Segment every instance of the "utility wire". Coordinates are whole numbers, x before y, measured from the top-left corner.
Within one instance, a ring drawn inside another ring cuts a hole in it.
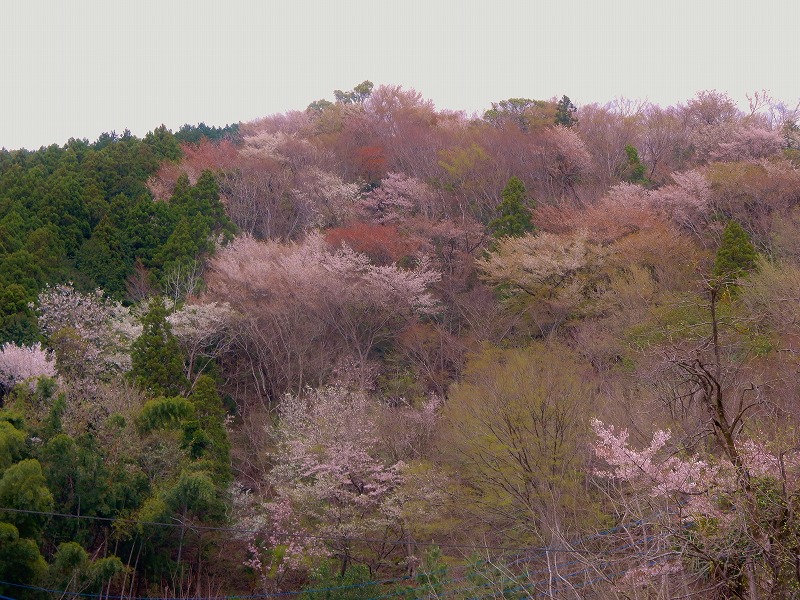
[[[637,541],[612,548],[589,550],[579,550],[575,548],[565,548],[535,547],[517,548],[453,544],[438,544],[434,542],[412,542],[413,545],[457,548],[505,550],[519,552],[516,558],[506,565],[510,566],[531,561],[537,553],[568,553],[581,554],[598,552],[603,555],[616,554],[631,554],[629,549],[656,538],[652,535]],[[291,597],[303,594],[318,594],[401,582],[416,579],[409,576],[399,578],[371,581],[348,585],[264,594],[213,596],[230,600],[242,600]],[[115,523],[122,522],[131,524],[173,527],[187,527],[185,523],[169,523],[142,521],[131,519],[103,517],[0,507],[0,511],[58,517],[82,519]],[[187,600],[183,597],[168,598],[161,596],[147,597],[119,596],[43,588],[36,586],[0,581],[0,585],[9,586],[65,596],[88,598],[104,598],[112,600]],[[575,540],[576,544],[598,539],[628,528],[645,526],[650,523],[640,520],[624,524]],[[297,534],[287,534],[287,537],[295,537],[323,540],[386,542],[367,538],[332,537]],[[256,533],[258,531],[231,527],[207,526],[188,526],[196,529],[248,533]],[[442,592],[445,596],[455,593],[462,593],[488,587],[493,584],[489,583]],[[630,569],[601,577],[573,586],[581,587],[624,574]],[[535,592],[537,587],[546,582],[532,582],[513,588],[509,591],[524,591],[530,589]],[[370,599],[377,600],[404,595],[407,591],[402,589]],[[451,586],[457,582],[467,580],[470,576],[461,576],[442,581],[441,586]],[[576,577],[593,569],[582,569],[562,576],[562,580]],[[544,569],[520,574],[521,578],[548,572]],[[577,559],[559,566],[563,567],[581,562]],[[610,566],[612,562],[602,561],[603,568]],[[0,600],[16,600],[5,596],[0,595]],[[408,543],[404,539],[395,543]],[[488,561],[479,561],[479,565]]]
[[[524,552],[536,554],[553,553],[583,554],[589,551],[571,547],[514,547],[472,544],[460,544],[440,542],[420,542],[403,539],[391,540],[343,536],[325,536],[308,534],[290,533],[271,533],[276,537],[281,538],[304,539],[324,541],[358,542],[445,548],[475,550],[489,550],[520,553]],[[260,530],[220,526],[198,525],[182,522],[171,523],[150,521],[140,521],[135,519],[103,517],[46,511],[0,507],[0,512],[6,512],[107,522],[112,524],[117,523],[124,523],[132,525],[155,526],[178,528],[185,528],[201,531],[212,531],[232,533],[259,534]]]
[[[251,600],[273,598],[284,598],[308,594],[322,594],[329,592],[368,587],[411,580],[415,578],[407,576],[400,578],[381,580],[376,580],[343,586],[334,586],[296,591],[279,592],[264,594],[215,596],[209,599],[225,598],[227,600]],[[7,586],[65,596],[85,598],[105,598],[111,600],[186,600],[186,597],[176,597],[154,596],[150,597],[97,594],[45,588],[31,585],[0,581],[0,585]],[[443,591],[442,596],[474,590],[483,589],[493,584],[474,585],[465,588]],[[598,581],[614,578],[627,572],[629,568],[618,573],[603,576],[587,582],[583,582],[573,587],[583,587]],[[524,591],[532,588],[534,592],[539,584],[543,586],[544,582],[533,582],[519,586],[507,591]],[[392,593],[374,597],[370,600],[378,600],[398,596],[405,594],[405,590],[397,590]],[[469,578],[459,577],[440,582],[442,586],[447,586]],[[564,575],[564,579],[575,577],[592,569],[587,568]],[[607,549],[604,554],[613,553],[636,545],[628,543],[611,551]],[[523,577],[545,573],[547,569],[519,575]],[[523,558],[519,558],[508,564],[512,565],[527,561]],[[15,600],[15,599],[0,595],[0,600]],[[570,565],[581,561],[573,561],[560,566]],[[612,563],[604,562],[602,566],[607,567]],[[35,512],[47,514],[44,510]],[[641,541],[650,541],[651,537]],[[475,596],[480,599],[486,596]],[[428,596],[432,598],[439,596]]]

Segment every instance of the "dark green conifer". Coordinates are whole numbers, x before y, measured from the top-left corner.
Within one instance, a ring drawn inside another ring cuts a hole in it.
[[[623,179],[631,183],[643,185],[648,185],[650,182],[646,176],[646,166],[641,162],[638,151],[634,146],[627,144],[624,149],[627,157],[627,162],[624,168]]]
[[[501,193],[502,200],[496,208],[500,215],[489,223],[489,228],[496,239],[507,237],[520,237],[536,229],[531,221],[531,216],[529,208],[530,204],[524,184],[518,177],[511,177]]]
[[[712,274],[718,285],[729,286],[734,285],[736,281],[756,268],[757,253],[746,231],[735,221],[730,221],[723,232],[721,243],[718,249]]]
[[[207,375],[203,375],[198,378],[189,400],[194,402],[196,421],[187,424],[184,430],[184,439],[190,449],[193,458],[204,458],[211,461],[213,471],[224,481],[230,481],[232,477],[230,466],[230,445],[224,424],[226,412],[221,399],[218,393],[215,381]]]
[[[142,320],[143,330],[139,338],[133,343],[131,356],[132,364],[129,376],[133,382],[147,391],[150,396],[178,396],[187,386],[187,381],[183,371],[183,355],[176,339],[166,318],[167,312],[162,299],[156,296],[151,302],[148,312]]]
[[[567,127],[571,127],[577,123],[577,120],[574,115],[577,109],[573,104],[568,96],[564,95],[561,100],[559,100],[556,106],[555,124]]]

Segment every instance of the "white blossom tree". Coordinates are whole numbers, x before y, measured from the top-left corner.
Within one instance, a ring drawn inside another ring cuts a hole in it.
[[[185,353],[186,359],[185,372],[192,386],[205,371],[212,361],[227,352],[235,342],[235,329],[238,316],[228,303],[211,302],[206,304],[185,304],[179,309],[168,315],[167,320],[172,327],[172,331]]]
[[[380,186],[367,193],[358,204],[360,211],[369,219],[378,223],[385,224],[396,223],[419,212],[428,212],[434,201],[434,194],[432,189],[420,180],[400,173],[390,173],[382,180]]]
[[[678,444],[670,445],[672,434],[665,430],[656,430],[649,445],[641,449],[631,446],[627,430],[618,430],[595,419],[592,424],[597,437],[593,450],[605,466],[597,468],[594,475],[615,483],[613,498],[619,513],[629,519],[634,514],[655,524],[657,534],[667,540],[655,553],[642,552],[642,547],[654,547],[637,538],[631,545],[633,560],[627,580],[638,581],[640,588],[657,576],[662,588],[678,574],[684,579],[680,587],[690,585],[696,589],[716,589],[720,597],[758,598],[788,598],[800,579],[796,569],[796,550],[799,538],[795,504],[800,487],[800,451],[774,440],[766,442],[758,438],[741,436],[722,456],[687,451]],[[631,528],[631,540],[643,531],[637,526]]]

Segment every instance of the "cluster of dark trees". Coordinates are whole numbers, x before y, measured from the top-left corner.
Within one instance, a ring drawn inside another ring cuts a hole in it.
[[[37,295],[47,283],[71,281],[82,290],[101,289],[113,298],[141,299],[146,290],[163,284],[165,276],[208,254],[211,246],[208,240],[217,235],[231,236],[234,229],[220,203],[216,178],[210,172],[192,187],[185,178],[177,185],[172,203],[154,202],[146,183],[164,161],[177,161],[181,156],[180,141],[232,134],[230,129],[185,126],[175,136],[163,126],[139,139],[126,131],[123,135],[103,134],[94,144],[74,139],[62,147],[52,146],[35,151],[0,151],[0,290],[0,342],[31,343],[39,337],[34,312]],[[145,290],[127,288],[137,285]]]

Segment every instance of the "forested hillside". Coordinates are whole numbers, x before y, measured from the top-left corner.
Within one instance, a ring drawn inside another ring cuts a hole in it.
[[[0,593],[7,597],[156,597],[453,598],[797,598],[800,588],[800,408],[800,112],[758,93],[744,112],[724,93],[703,92],[673,108],[626,101],[576,107],[568,98],[499,100],[479,116],[438,110],[414,90],[365,82],[301,110],[227,127],[185,126],[175,133],[162,126],[140,139],[127,132],[42,149],[0,151]]]

